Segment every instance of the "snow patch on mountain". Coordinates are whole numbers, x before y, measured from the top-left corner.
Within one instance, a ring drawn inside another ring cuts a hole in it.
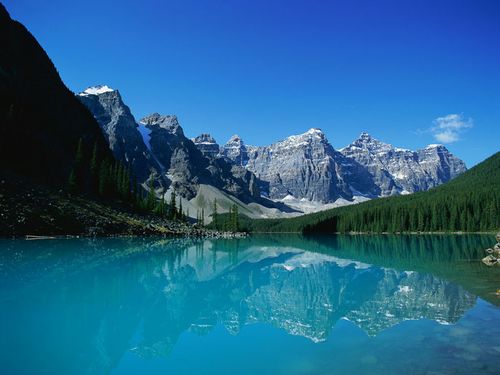
[[[78,94],[79,96],[98,95],[108,92],[112,92],[115,91],[115,90],[106,85],[95,85],[97,86],[92,86],[87,88],[87,89],[82,92]]]

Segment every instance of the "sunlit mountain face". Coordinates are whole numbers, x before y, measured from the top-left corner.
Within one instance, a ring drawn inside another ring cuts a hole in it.
[[[0,260],[2,289],[0,303],[4,332],[0,350],[4,354],[1,367],[12,369],[14,373],[28,373],[36,367],[44,373],[133,373],[131,369],[178,369],[173,373],[197,371],[208,355],[208,347],[221,349],[214,356],[230,351],[240,367],[245,354],[256,357],[252,367],[241,370],[245,374],[260,369],[301,373],[300,366],[286,367],[284,362],[301,360],[314,373],[334,368],[362,370],[364,365],[381,374],[391,357],[388,348],[404,341],[407,351],[422,346],[421,355],[441,366],[453,360],[459,374],[488,355],[498,359],[500,354],[492,344],[500,331],[497,301],[494,292],[500,278],[476,260],[490,239],[486,236],[340,236],[308,238],[289,236],[253,237],[241,240],[84,239],[31,242],[16,240],[4,241]],[[272,350],[281,361],[266,360],[270,343],[280,345]],[[227,367],[205,365],[203,373],[216,373]],[[29,363],[21,360],[21,356],[33,358]],[[362,353],[363,361],[354,361]]]

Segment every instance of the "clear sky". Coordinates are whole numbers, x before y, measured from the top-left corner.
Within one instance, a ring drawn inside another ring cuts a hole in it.
[[[396,146],[414,149],[433,143],[444,143],[470,167],[500,149],[500,0],[416,0],[372,1],[216,0],[134,1],[2,0],[12,17],[20,21],[33,33],[52,59],[68,87],[76,93],[94,84],[106,84],[119,90],[137,119],[152,112],[177,115],[188,137],[209,131],[221,144],[237,132],[248,144],[265,145],[316,126],[322,128],[335,148],[340,148],[351,142],[363,131]]]

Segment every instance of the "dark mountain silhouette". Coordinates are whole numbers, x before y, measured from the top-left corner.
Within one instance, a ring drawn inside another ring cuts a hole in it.
[[[11,19],[4,6],[0,3],[0,166],[2,170],[56,185],[66,180],[73,163],[78,142],[81,137],[87,149],[91,149],[96,141],[103,150],[108,150],[98,124],[86,108],[63,83],[54,65],[46,53],[29,31],[20,23]]]

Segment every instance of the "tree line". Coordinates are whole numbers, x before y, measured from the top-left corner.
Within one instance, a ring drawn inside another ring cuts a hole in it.
[[[188,222],[189,210],[183,211],[181,196],[178,201],[175,192],[171,193],[170,201],[167,205],[163,197],[159,199],[156,194],[153,175],[149,177],[147,194],[139,184],[130,167],[113,158],[106,156],[104,151],[99,149],[98,144],[94,144],[92,150],[86,150],[83,139],[79,139],[72,168],[69,174],[67,186],[70,193],[90,195],[108,201],[119,201],[125,203],[138,212],[151,213],[172,220]]]
[[[234,204],[229,208],[229,212],[224,214],[219,214],[218,211],[217,201],[215,198],[213,202],[212,215],[212,222],[210,225],[213,229],[225,231],[238,232],[241,230],[239,213],[237,204]]]
[[[91,150],[87,150],[81,138],[77,145],[73,166],[69,174],[67,186],[70,193],[75,194],[84,194],[108,201],[119,201],[126,204],[137,212],[154,214],[167,219],[183,222],[190,222],[189,208],[183,209],[182,198],[171,191],[169,203],[166,203],[164,197],[158,198],[155,189],[155,182],[152,175],[147,182],[147,192],[138,184],[137,180],[130,167],[106,155],[104,151],[99,149],[96,142]],[[213,202],[212,222],[211,227],[217,230],[230,231],[236,232],[240,230],[240,224],[237,204],[231,206],[228,214],[219,214],[216,198]],[[196,224],[201,227],[205,226],[205,209],[197,210]]]
[[[376,199],[355,205],[341,207],[289,219],[263,219],[253,220],[243,217],[242,224],[244,230],[256,232],[301,232],[305,233],[366,232],[380,233],[417,232],[473,232],[498,230],[500,226],[500,151],[448,183],[427,191],[408,195]]]

